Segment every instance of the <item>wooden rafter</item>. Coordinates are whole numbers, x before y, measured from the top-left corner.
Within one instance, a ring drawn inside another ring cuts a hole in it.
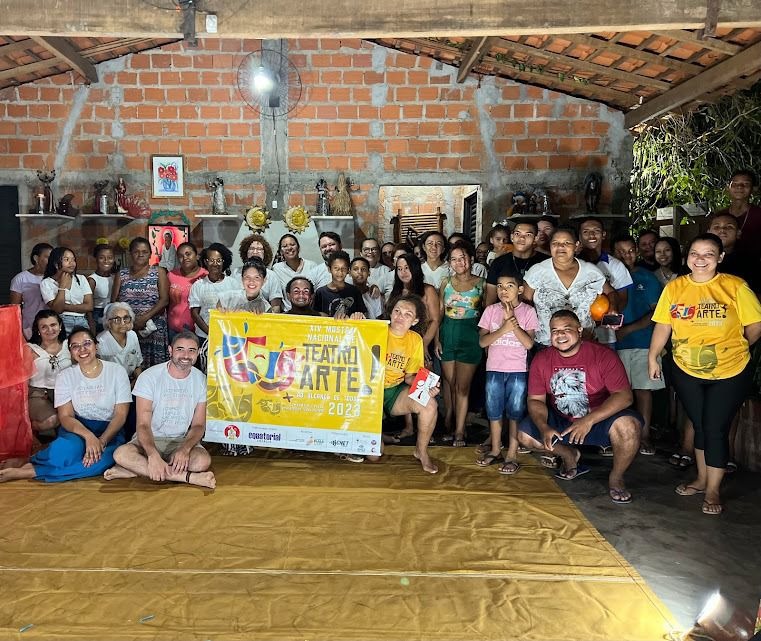
[[[3,45],[0,46],[0,56],[4,56],[9,55],[18,51],[22,51],[34,46],[34,42],[28,38],[23,40],[22,40]]]
[[[761,67],[761,41],[749,47],[738,54],[709,68],[699,75],[689,79],[665,93],[650,100],[637,109],[625,114],[625,125],[629,128],[673,110],[723,86],[730,83],[734,79],[754,72]]]
[[[692,65],[670,58],[666,58],[647,51],[640,51],[633,48],[618,44],[613,44],[603,39],[582,35],[568,36],[568,39],[578,44],[589,46],[598,50],[598,54],[604,52],[610,52],[621,56],[638,60],[642,62],[654,64],[661,67],[667,67],[673,70],[692,76],[699,74],[703,68],[697,65]]]
[[[492,56],[486,55],[482,62],[490,65],[500,73],[511,78],[539,85],[567,93],[579,93],[585,98],[605,102],[619,106],[631,107],[638,102],[639,98],[636,94],[624,92],[590,82],[586,85],[578,83],[573,77],[560,74],[550,74],[528,69],[519,69]],[[459,49],[439,42],[422,39],[403,39],[402,43],[407,43],[412,47],[416,47],[420,50],[436,50],[455,57],[461,54]]]
[[[734,55],[743,49],[741,47],[720,39],[707,37],[702,39],[695,33],[690,31],[683,30],[667,31],[659,31],[655,33],[682,42],[687,42],[701,46],[702,48],[711,50],[728,55]]]
[[[67,64],[74,70],[86,79],[87,83],[97,83],[98,79],[97,70],[94,65],[77,51],[66,38],[55,36],[31,36],[34,41]]]
[[[470,72],[483,58],[489,50],[494,39],[488,36],[473,38],[468,50],[463,54],[462,61],[459,68],[457,79],[458,84],[464,82]]]
[[[567,65],[576,70],[588,72],[626,82],[651,87],[663,91],[670,89],[671,85],[665,82],[641,75],[634,72],[625,72],[618,69],[614,65],[610,66],[603,65],[552,52],[545,49],[538,49],[500,38],[495,41],[493,45],[527,55],[544,58],[549,61]]]

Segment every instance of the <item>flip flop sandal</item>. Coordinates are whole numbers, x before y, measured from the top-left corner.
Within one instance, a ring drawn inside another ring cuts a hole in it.
[[[502,454],[497,454],[485,453],[481,458],[476,460],[476,465],[483,467],[485,467],[500,463],[504,460]]]
[[[675,488],[675,493],[681,496],[693,496],[699,494],[704,494],[705,490],[696,487],[688,484],[681,484]]]
[[[723,505],[719,503],[712,503],[705,500],[702,505],[701,510],[704,514],[714,516],[719,516],[723,511]]]
[[[466,446],[466,442],[464,438],[454,438],[451,444],[454,447],[464,447]]]
[[[671,465],[677,468],[681,466],[681,455],[678,453],[674,453],[669,457],[668,462]]]
[[[656,452],[654,445],[648,444],[643,446],[639,449],[639,453],[642,455],[650,456],[654,455]]]
[[[629,491],[623,488],[609,488],[609,495],[613,503],[618,504],[624,504],[631,503],[632,497]]]
[[[557,479],[565,481],[570,481],[574,480],[580,476],[590,472],[590,468],[585,466],[578,466],[567,471],[559,472],[554,475]]]
[[[561,462],[561,457],[552,455],[540,455],[540,464],[544,467],[548,469],[559,469]]]
[[[694,462],[692,457],[688,455],[680,455],[680,461],[679,468],[684,469],[692,466]]]
[[[498,470],[500,474],[507,475],[514,475],[520,470],[521,466],[517,461],[508,460],[503,463]]]
[[[523,446],[519,446],[517,450],[518,455],[519,454],[530,454],[534,451],[529,448],[527,448]]]
[[[603,446],[599,448],[599,455],[603,457],[609,458],[614,456],[613,450],[611,446]]]
[[[738,469],[738,465],[733,461],[729,461],[726,466],[725,471],[726,474],[731,474],[735,473]]]

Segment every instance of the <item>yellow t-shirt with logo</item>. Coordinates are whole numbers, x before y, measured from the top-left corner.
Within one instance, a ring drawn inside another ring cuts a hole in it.
[[[739,374],[749,362],[749,347],[743,333],[745,326],[761,321],[761,303],[743,279],[727,274],[719,274],[709,281],[699,283],[686,276],[679,277],[665,286],[652,317],[654,322],[671,325],[674,362],[684,371],[692,376],[703,379],[725,379]]]
[[[404,382],[405,374],[416,374],[424,364],[423,341],[419,334],[408,330],[403,337],[398,337],[389,331],[386,356],[386,364],[384,378],[384,389],[394,387]]]

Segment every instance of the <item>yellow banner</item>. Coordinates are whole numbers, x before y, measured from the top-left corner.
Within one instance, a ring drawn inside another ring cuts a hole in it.
[[[338,321],[331,318],[268,314],[258,315],[242,312],[222,312],[212,309],[209,326],[207,420],[204,441],[304,450],[380,455],[384,368],[388,327],[384,321]]]

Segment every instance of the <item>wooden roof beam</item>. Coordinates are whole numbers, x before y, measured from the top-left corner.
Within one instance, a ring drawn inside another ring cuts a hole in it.
[[[457,77],[457,82],[462,83],[468,76],[470,72],[483,58],[488,52],[491,47],[491,44],[494,38],[487,36],[473,38],[469,48],[463,55]]]
[[[664,36],[682,42],[687,42],[698,45],[704,48],[729,55],[734,55],[743,49],[742,47],[716,38],[707,37],[702,39],[694,32],[685,30],[668,30],[655,32],[659,35]]]
[[[494,46],[507,49],[524,54],[543,58],[550,61],[570,66],[575,70],[588,72],[622,81],[651,87],[663,91],[670,90],[671,84],[632,72],[621,71],[613,66],[607,66],[552,52],[546,49],[539,49],[500,38],[495,41]]]
[[[8,55],[17,51],[23,51],[28,49],[32,47],[34,43],[31,39],[27,38],[22,40],[14,42],[0,46],[0,57]]]
[[[706,21],[706,0],[639,0],[635,2],[600,2],[596,0],[465,0],[412,0],[408,2],[367,1],[358,11],[355,0],[280,0],[274,8],[264,0],[213,0],[196,11],[196,31],[199,36],[225,38],[351,37],[356,38],[414,37],[423,33],[435,36],[486,36],[497,34],[527,35],[689,29],[704,28]],[[3,17],[3,30],[6,34],[105,37],[182,38],[182,14],[172,9],[172,3],[164,0],[154,3],[141,0],[68,0],[63,4],[58,0],[0,0],[0,13]],[[758,0],[725,0],[719,8],[717,23],[718,28],[761,27],[761,14],[758,10]],[[205,33],[207,13],[216,14],[217,32],[212,34]]]
[[[98,75],[97,70],[94,65],[77,51],[71,43],[66,38],[53,36],[31,36],[35,42],[66,63],[79,74],[84,77],[89,84],[98,83]]]
[[[625,117],[625,124],[627,128],[631,128],[641,123],[669,112],[702,96],[732,82],[733,79],[750,74],[761,68],[761,41],[747,48],[738,54],[709,68],[701,74],[687,80],[665,93],[628,112]]]

